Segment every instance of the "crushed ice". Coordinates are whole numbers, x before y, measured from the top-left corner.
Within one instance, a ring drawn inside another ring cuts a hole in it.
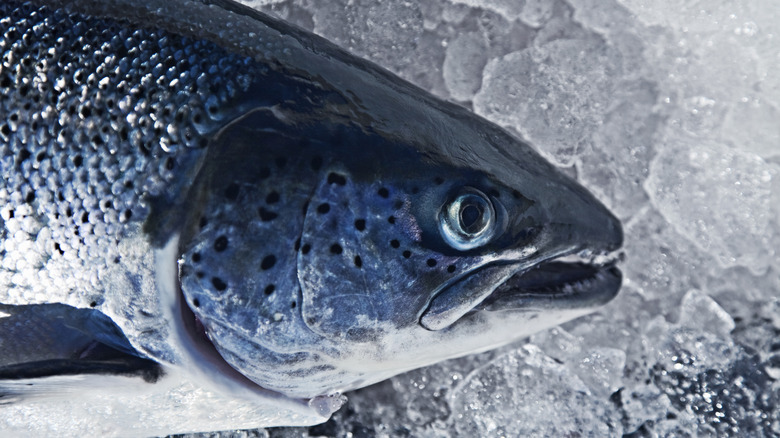
[[[466,106],[530,141],[545,157],[565,167],[621,217],[626,233],[623,292],[602,311],[502,349],[416,370],[348,395],[349,401],[328,423],[311,429],[283,429],[249,432],[253,436],[613,436],[780,435],[780,255],[780,90],[780,3],[763,1],[625,0],[338,0],[330,3],[307,0],[250,0],[246,2],[319,33],[436,94]]]

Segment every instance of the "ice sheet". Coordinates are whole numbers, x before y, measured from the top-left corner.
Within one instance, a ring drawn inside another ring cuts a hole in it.
[[[462,358],[411,372],[348,395],[349,403],[326,424],[310,429],[276,429],[241,433],[247,436],[298,437],[303,436],[641,436],[780,435],[780,264],[777,252],[780,240],[780,3],[766,0],[727,1],[547,0],[335,0],[262,0],[249,3],[323,35],[359,55],[367,57],[441,97],[460,103],[530,141],[544,156],[566,167],[620,216],[627,231],[622,294],[600,312],[494,352]]]

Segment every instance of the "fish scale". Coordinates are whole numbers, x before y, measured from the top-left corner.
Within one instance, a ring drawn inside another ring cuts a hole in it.
[[[123,264],[119,242],[145,221],[150,212],[149,197],[169,197],[167,189],[176,183],[177,168],[194,160],[204,147],[205,134],[215,126],[206,104],[221,106],[234,97],[253,70],[246,58],[225,52],[209,42],[193,41],[163,31],[134,28],[109,20],[83,18],[24,2],[8,1],[0,5],[0,50],[3,54],[0,87],[4,117],[0,124],[0,167],[6,183],[0,191],[4,237],[0,245],[3,255],[0,284],[4,284],[1,301],[7,303],[33,302],[52,299],[51,292],[57,291],[60,301],[79,307],[100,307],[104,299],[97,291],[105,288],[104,279],[114,264]],[[18,248],[32,247],[32,251],[18,252]]]
[[[362,387],[410,369],[503,344],[586,313],[615,296],[621,283],[614,265],[590,266],[564,257],[586,250],[602,255],[621,246],[621,224],[585,190],[559,172],[524,143],[459,106],[444,102],[311,34],[227,0],[59,0],[0,3],[0,168],[5,178],[0,193],[0,419],[14,430],[66,430],[76,435],[104,429],[148,435],[202,429],[322,423],[342,403],[341,392]],[[27,408],[41,421],[11,425]]]

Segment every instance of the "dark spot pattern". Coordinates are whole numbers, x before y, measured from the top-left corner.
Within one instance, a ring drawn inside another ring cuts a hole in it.
[[[404,250],[402,254],[404,258],[408,258],[407,259],[411,257],[411,251],[407,250]]]
[[[340,244],[336,243],[335,243],[331,245],[330,250],[331,253],[337,255],[342,254],[343,250],[342,246]]]
[[[279,192],[273,191],[266,196],[265,201],[268,205],[273,204],[279,202],[280,198]]]
[[[276,288],[274,284],[270,284],[265,287],[264,292],[265,295],[270,295],[275,291],[275,287]]]
[[[396,220],[397,219],[393,216],[389,216],[387,220],[389,224],[395,224]]]
[[[273,220],[277,218],[278,217],[278,213],[274,212],[263,207],[259,207],[258,212],[260,217],[263,222],[268,222]]]
[[[362,261],[361,257],[358,255],[357,254],[354,258],[354,264],[357,268],[361,268],[363,264]]]
[[[437,265],[437,261],[435,259],[431,258],[428,258],[426,262],[429,267],[434,267]]]
[[[341,186],[347,185],[346,184],[346,177],[343,175],[332,172],[328,174],[328,176],[327,180],[328,184],[335,184]]]
[[[359,231],[364,231],[366,228],[366,220],[364,219],[356,219],[354,223],[355,228]]]
[[[383,187],[378,190],[377,194],[381,197],[386,199],[389,198],[389,191],[387,188]]]
[[[308,244],[304,244],[301,248],[301,253],[305,255],[309,253],[311,249],[311,246]]]
[[[211,281],[214,288],[218,291],[223,291],[227,289],[227,285],[221,278],[217,277],[212,277]]]
[[[456,270],[456,266],[451,264],[447,267],[447,272],[450,273],[454,273]]]
[[[217,238],[214,243],[214,250],[218,252],[222,252],[226,250],[228,246],[228,240],[226,236],[222,235]]]
[[[330,205],[327,203],[321,203],[317,208],[317,212],[320,214],[325,214],[329,212],[330,210]]]
[[[239,187],[236,183],[231,183],[225,190],[225,197],[229,200],[234,201],[238,198],[239,192]]]
[[[274,267],[277,261],[277,259],[275,255],[266,255],[268,256],[264,257],[261,263],[261,269],[264,270],[268,270]]]
[[[390,244],[392,248],[396,248],[396,249],[400,247],[400,242],[396,239],[394,239],[390,241]]]

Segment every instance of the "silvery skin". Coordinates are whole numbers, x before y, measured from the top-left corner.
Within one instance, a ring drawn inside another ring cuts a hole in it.
[[[623,243],[620,222],[591,195],[505,131],[459,107],[441,101],[376,66],[348,54],[324,40],[242,6],[220,1],[207,4],[191,1],[11,2],[1,5],[3,66],[0,78],[2,97],[2,265],[0,279],[7,287],[0,296],[0,410],[9,430],[147,434],[320,423],[341,405],[340,393],[445,359],[493,348],[593,311],[617,295],[622,277],[607,255]],[[42,419],[33,425],[16,420],[23,409]]]

